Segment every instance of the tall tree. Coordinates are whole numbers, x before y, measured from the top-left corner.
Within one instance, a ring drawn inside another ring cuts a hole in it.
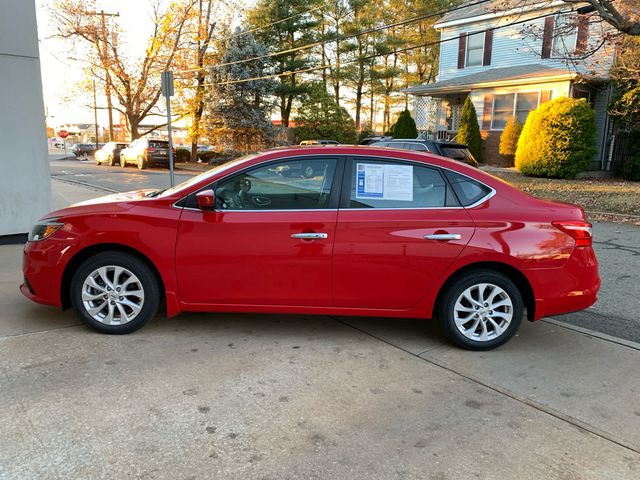
[[[299,47],[309,44],[316,38],[315,28],[317,23],[310,10],[318,5],[317,0],[260,0],[256,6],[248,12],[247,18],[249,28],[255,31],[256,38],[267,47],[268,52],[274,53],[284,51],[288,53],[273,56],[273,67],[276,73],[292,72],[310,67],[314,63],[308,49],[298,50]],[[281,120],[283,126],[288,127],[294,100],[300,97],[305,92],[305,88],[299,80],[299,74],[292,74],[280,77],[275,91],[278,101]]]
[[[176,68],[183,71],[177,73],[176,88],[180,94],[176,96],[177,110],[178,114],[191,118],[190,126],[188,134],[191,141],[191,151],[190,158],[192,162],[197,161],[197,147],[203,132],[203,117],[205,106],[206,81],[209,67],[213,64],[216,58],[216,54],[213,50],[217,33],[224,31],[224,24],[230,23],[224,17],[227,7],[222,0],[197,0],[187,20],[181,48],[177,51],[175,64]]]
[[[269,64],[266,59],[255,60],[247,62],[240,61],[265,56],[267,52],[266,46],[258,43],[252,33],[242,33],[238,28],[221,49],[221,66],[213,69],[210,78],[211,84],[207,101],[207,128],[209,136],[219,144],[234,150],[246,152],[270,146],[273,139],[273,129],[270,119],[273,104],[271,100],[277,83],[270,79],[259,79],[265,75]]]
[[[100,17],[89,14],[96,11],[96,0],[57,0],[54,5],[51,12],[59,37],[70,39],[81,39],[89,48],[89,54],[82,59],[103,84],[108,84],[119,105],[114,108],[126,117],[132,140],[159,128],[159,125],[145,131],[140,131],[140,125],[148,116],[158,112],[157,105],[161,95],[160,86],[160,73],[168,69],[173,63],[181,42],[186,20],[189,16],[196,0],[186,0],[180,3],[172,3],[164,10],[156,3],[153,9],[153,31],[143,57],[131,60],[124,52],[120,29],[114,29],[106,35]]]

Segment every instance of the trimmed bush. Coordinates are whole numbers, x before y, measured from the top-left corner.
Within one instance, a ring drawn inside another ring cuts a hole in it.
[[[513,164],[517,147],[517,143],[522,130],[523,126],[518,120],[517,117],[512,117],[506,122],[505,128],[500,137],[499,153],[507,158]]]
[[[630,133],[628,142],[627,143],[627,155],[624,161],[620,166],[619,170],[617,173],[627,180],[640,181],[640,131],[636,130]]]
[[[394,138],[409,139],[413,139],[417,138],[418,134],[416,124],[411,115],[409,110],[405,110],[400,113],[397,120],[395,124],[390,127],[389,134]]]
[[[462,107],[460,126],[457,135],[457,141],[468,146],[469,150],[478,162],[482,162],[483,158],[482,145],[482,139],[478,122],[475,108],[469,97],[467,97]]]
[[[572,179],[589,165],[595,152],[594,143],[596,133],[594,112],[585,99],[574,99],[562,97],[542,104],[537,110],[530,112],[519,139],[515,157],[515,168],[525,175]]]
[[[175,162],[178,163],[185,163],[189,161],[191,153],[188,149],[181,148],[177,148],[176,151],[175,158]]]

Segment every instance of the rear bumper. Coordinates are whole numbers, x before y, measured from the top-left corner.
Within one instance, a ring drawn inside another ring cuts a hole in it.
[[[533,288],[535,299],[535,311],[534,320],[553,315],[568,313],[585,309],[597,302],[597,294],[601,285],[601,281],[598,270],[598,265],[593,248],[577,248],[564,266],[557,269],[548,269],[530,270],[526,272]]]

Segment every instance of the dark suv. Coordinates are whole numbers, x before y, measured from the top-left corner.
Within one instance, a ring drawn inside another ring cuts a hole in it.
[[[459,161],[478,168],[478,163],[471,153],[466,145],[450,142],[422,139],[386,139],[372,143],[369,145],[380,147],[387,147],[410,150],[428,152]]]
[[[137,165],[140,170],[154,165],[169,166],[169,146],[168,141],[142,138],[135,140],[126,148],[120,152],[120,165],[125,168],[129,162]]]
[[[87,157],[91,155],[94,155],[97,149],[96,144],[84,144],[74,144],[72,148],[72,152],[75,156],[79,158],[83,157]]]

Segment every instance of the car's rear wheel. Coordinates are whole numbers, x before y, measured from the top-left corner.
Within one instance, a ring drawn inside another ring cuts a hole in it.
[[[125,156],[121,154],[120,155],[120,165],[123,169],[124,168],[127,166],[127,162]]]
[[[113,155],[109,155],[108,160],[108,165],[111,166],[115,166],[115,161]]]
[[[138,156],[137,161],[137,165],[139,170],[145,169],[147,166],[143,156]]]
[[[98,254],[85,261],[73,275],[71,283],[71,302],[81,320],[90,327],[102,333],[115,334],[126,334],[139,329],[155,316],[160,302],[160,288],[157,279],[150,267],[137,257],[123,252],[112,251]]]
[[[504,344],[517,332],[522,320],[524,308],[522,296],[515,284],[503,274],[490,270],[478,270],[458,278],[446,291],[439,306],[439,316],[448,335],[453,342],[464,348],[472,350],[489,350]]]
[[[96,156],[95,161],[96,165],[100,166],[101,164],[101,163]]]

